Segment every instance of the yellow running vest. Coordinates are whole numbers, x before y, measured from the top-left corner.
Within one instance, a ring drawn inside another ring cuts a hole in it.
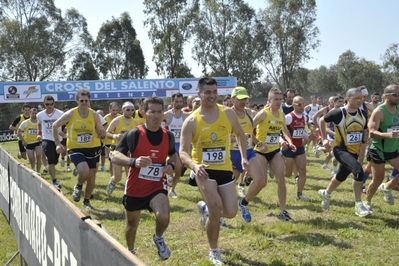
[[[121,133],[123,134],[136,127],[137,125],[137,121],[136,123],[135,119],[131,118],[131,122],[129,125],[125,124],[123,117],[124,116],[117,116],[119,117],[115,118],[119,120],[119,124],[117,128],[114,130],[113,134],[117,134]],[[120,141],[118,140],[112,140],[112,144],[116,146]]]
[[[230,146],[232,127],[222,105],[218,105],[219,116],[217,120],[211,124],[204,122],[197,108],[193,113],[196,123],[196,132],[192,140],[192,155],[193,161],[197,164],[207,164],[210,166],[205,169],[214,170],[232,171],[232,165],[230,157]]]
[[[28,144],[39,142],[37,139],[38,131],[38,122],[34,123],[31,122],[31,119],[29,119],[28,118],[27,123],[23,131],[23,134],[25,142]]]
[[[256,127],[256,138],[267,146],[267,153],[269,153],[279,149],[280,147],[279,141],[280,139],[280,133],[283,125],[285,121],[285,116],[282,111],[283,110],[278,109],[279,117],[274,116],[271,111],[269,107],[265,107],[264,109],[266,113],[266,119],[259,123]],[[255,151],[261,151],[259,147],[255,147]]]
[[[105,121],[106,119],[107,125],[108,126],[109,126],[112,120],[110,116],[110,114],[108,114],[104,116]],[[113,141],[112,139],[106,138],[105,138],[103,142],[105,146],[106,145],[111,145]],[[118,117],[121,115],[119,114],[118,113],[116,117]]]
[[[91,109],[89,109],[89,113],[87,118],[82,118],[79,114],[77,106],[71,110],[73,110],[73,115],[69,122],[66,124],[67,134],[67,147],[68,151],[74,149],[80,149],[100,147],[101,145],[100,139],[98,138],[95,126],[94,111]]]
[[[342,111],[343,118],[338,125],[333,124],[336,132],[334,142],[334,146],[346,147],[349,152],[353,154],[359,154],[361,143],[362,145],[363,133],[365,127],[366,119],[360,109],[357,110],[356,115],[352,116],[348,112],[345,108],[341,108],[341,113]]]
[[[250,115],[249,111],[245,110],[244,113],[244,117],[242,118],[239,117],[238,119],[241,127],[246,135],[250,135],[249,139],[248,137],[247,139],[246,146],[247,146],[247,150],[253,148],[252,134],[253,132],[253,124],[251,120],[248,115]],[[231,143],[231,150],[239,150],[238,143],[237,141]],[[235,136],[234,132],[233,134],[232,132],[232,136]]]

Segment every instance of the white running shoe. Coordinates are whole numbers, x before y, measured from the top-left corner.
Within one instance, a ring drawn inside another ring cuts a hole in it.
[[[218,249],[214,250],[211,250],[209,254],[209,260],[212,264],[216,266],[225,265],[222,259],[221,260],[220,250]]]
[[[326,190],[324,189],[322,189],[318,191],[319,193],[319,195],[322,199],[322,206],[324,210],[329,210],[330,202],[330,196]]]
[[[379,190],[384,194],[384,201],[391,205],[395,204],[394,203],[394,198],[392,194],[392,190],[390,189],[386,189],[385,187],[385,183],[383,183],[379,186]]]
[[[245,193],[245,187],[244,183],[242,186],[239,182],[238,184],[238,193],[241,198],[245,198],[246,194]]]

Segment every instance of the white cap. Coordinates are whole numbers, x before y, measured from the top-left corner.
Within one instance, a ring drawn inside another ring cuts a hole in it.
[[[364,96],[369,94],[367,88],[363,88],[361,91],[362,95]]]
[[[193,102],[200,101],[200,99],[201,98],[197,97],[193,99]]]
[[[134,107],[133,103],[129,102],[125,102],[122,107],[123,110],[125,107]]]

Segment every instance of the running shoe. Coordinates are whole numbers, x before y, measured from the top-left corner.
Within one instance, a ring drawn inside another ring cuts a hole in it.
[[[318,191],[319,193],[319,195],[322,199],[322,206],[324,210],[329,210],[330,202],[330,196],[326,190],[324,189],[322,189]]]
[[[394,198],[392,194],[392,190],[390,189],[386,189],[385,187],[385,183],[383,183],[379,186],[379,190],[384,194],[384,202],[385,200],[388,204],[393,205],[394,203]]]
[[[212,264],[216,266],[225,265],[222,259],[221,260],[220,250],[218,249],[214,250],[211,250],[209,254],[209,260]]]
[[[293,220],[290,216],[286,210],[284,210],[280,212],[277,217],[279,218],[277,219],[279,219],[286,222],[293,222]]]
[[[72,196],[74,201],[77,202],[81,201],[80,200],[82,189],[83,188],[78,188],[77,185],[75,185]]]
[[[241,217],[243,221],[247,222],[251,222],[251,214],[250,214],[248,206],[243,205],[241,204],[241,200],[239,200],[238,203],[238,209],[239,209],[241,213]]]
[[[178,197],[176,193],[174,192],[176,191],[170,190],[168,194],[169,196],[175,199],[179,198]]]
[[[226,219],[223,217],[221,217],[220,220],[220,227],[224,228],[228,228],[227,227]]]
[[[197,204],[198,209],[200,213],[200,224],[203,229],[206,230],[206,220],[208,215],[206,203],[203,201],[199,201]]]
[[[355,208],[355,213],[357,216],[364,217],[370,214],[370,212],[363,204],[363,203],[359,202],[361,203],[356,203]]]
[[[364,201],[363,204],[364,207],[368,210],[371,215],[373,212],[371,205],[371,202]]]
[[[296,199],[297,201],[300,200],[307,202],[309,201],[309,198],[305,197],[302,193],[301,195],[298,196],[297,194]]]
[[[320,150],[318,145],[315,150],[315,157],[318,158],[320,157]]]
[[[61,186],[57,180],[53,180],[52,184],[57,190],[61,190]]]
[[[244,182],[246,186],[249,186],[250,185],[252,181],[252,177],[250,176],[245,176],[244,178]]]
[[[243,184],[238,183],[238,193],[241,198],[245,198],[246,194],[245,193],[245,185]]]
[[[163,237],[156,237],[154,234],[153,239],[154,243],[156,246],[158,250],[158,255],[161,260],[165,260],[169,258],[171,254],[171,253],[168,247],[165,242]]]
[[[110,180],[106,188],[106,190],[107,194],[110,195],[112,194],[116,186],[116,184],[115,184],[111,181]]]
[[[94,209],[92,205],[90,204],[90,200],[86,200],[86,198],[83,202],[83,206],[88,210],[93,210]]]

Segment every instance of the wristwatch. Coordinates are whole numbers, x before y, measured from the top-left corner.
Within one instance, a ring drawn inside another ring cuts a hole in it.
[[[263,143],[262,142],[258,142],[256,145],[258,147],[262,146]]]
[[[175,163],[173,162],[169,162],[166,164],[171,166],[173,171],[175,170]]]

